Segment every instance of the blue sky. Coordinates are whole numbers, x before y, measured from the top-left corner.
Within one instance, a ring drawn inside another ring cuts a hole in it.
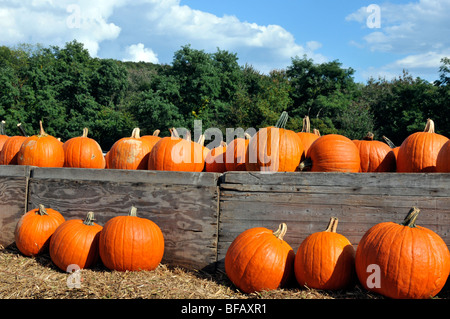
[[[214,52],[219,48],[237,54],[240,65],[249,64],[265,74],[273,69],[286,69],[290,64],[293,57],[306,55],[317,63],[338,60],[345,66],[355,69],[355,81],[364,82],[370,77],[391,79],[400,76],[404,68],[412,75],[431,81],[437,80],[441,57],[450,57],[450,0],[394,0],[390,1],[364,0],[279,0],[275,1],[263,0],[108,0],[0,0],[0,45],[14,46],[20,43],[39,43],[45,46],[52,45],[63,47],[65,43],[74,39],[84,43],[92,56],[129,61],[143,61],[170,64],[176,51],[188,43],[195,49]],[[374,28],[373,21],[374,17],[379,18],[380,25]],[[367,10],[368,5],[380,11]]]

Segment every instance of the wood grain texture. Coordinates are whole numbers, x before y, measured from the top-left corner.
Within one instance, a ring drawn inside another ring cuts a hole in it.
[[[218,257],[218,267],[223,269],[223,260],[229,245],[243,231],[252,227],[265,227],[275,230],[280,222],[285,222],[288,227],[285,239],[296,252],[303,240],[311,233],[325,230],[331,215],[339,218],[338,232],[347,237],[356,248],[359,241],[365,232],[375,224],[387,221],[402,222],[411,207],[416,206],[421,209],[417,224],[431,229],[436,232],[450,245],[450,174],[410,174],[388,173],[321,173],[303,172],[270,174],[257,172],[228,172],[220,178],[220,211]]]

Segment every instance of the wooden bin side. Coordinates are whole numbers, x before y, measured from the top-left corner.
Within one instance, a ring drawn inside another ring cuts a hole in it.
[[[217,181],[219,174],[209,173],[147,171],[85,169],[72,168],[34,168],[29,183],[28,207],[35,207],[41,203],[60,211],[66,219],[78,218],[83,219],[88,211],[93,211],[97,222],[102,225],[115,216],[128,214],[132,205],[137,206],[138,216],[152,220],[161,228],[165,239],[165,249],[163,263],[197,269],[209,269],[215,266],[217,256],[218,220],[218,193]]]
[[[349,239],[356,248],[360,239],[369,228],[378,223],[387,221],[402,222],[411,207],[416,205],[421,211],[417,224],[431,229],[440,235],[449,246],[450,244],[450,174],[353,173],[321,173],[303,172],[270,174],[257,172],[228,172],[222,176],[220,184],[220,209],[218,259],[218,267],[223,269],[223,262],[227,249],[237,235],[248,228],[260,226],[275,230],[281,222],[287,223],[288,228],[285,239],[296,252],[301,242],[311,233],[325,230],[331,216],[339,217],[338,231]]]

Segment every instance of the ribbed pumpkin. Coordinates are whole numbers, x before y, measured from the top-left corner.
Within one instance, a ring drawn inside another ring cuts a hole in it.
[[[300,170],[304,170],[308,166],[312,172],[342,172],[355,173],[360,171],[360,157],[358,149],[353,141],[343,135],[335,134],[330,134],[319,137],[311,146],[308,151],[307,158],[300,165]]]
[[[18,222],[15,229],[15,244],[21,253],[27,256],[35,256],[47,251],[50,239],[57,227],[65,221],[64,217],[57,211],[51,208],[46,208],[41,203],[38,208],[29,211],[22,216]]]
[[[304,148],[304,150],[301,161],[302,160],[303,161],[306,157],[308,150],[311,145],[316,139],[320,137],[320,132],[316,129],[315,129],[311,132],[309,116],[305,116],[303,120],[303,124],[302,131],[297,133],[301,140]]]
[[[40,133],[37,135],[30,136],[25,139],[17,155],[17,161],[19,165],[26,165],[42,167],[63,167],[64,163],[64,151],[62,145],[63,143],[53,136],[47,134],[43,128],[42,121],[40,121]]]
[[[147,167],[148,160],[151,147],[146,138],[140,138],[140,128],[134,128],[130,137],[125,137],[120,139],[114,143],[108,153],[108,159],[106,159],[108,163],[107,167],[111,169],[145,170]]]
[[[225,163],[226,171],[246,171],[245,159],[246,161],[246,154],[249,142],[251,136],[247,133],[245,133],[243,139],[242,137],[238,137],[232,140],[227,146],[225,157]]]
[[[104,265],[111,270],[126,271],[153,270],[158,266],[162,259],[164,252],[164,238],[160,228],[151,220],[137,216],[137,209],[132,207],[129,215],[117,216],[110,219],[105,223],[103,229],[100,234],[99,245],[99,251],[100,257]]]
[[[416,220],[420,210],[414,206],[409,212],[403,222],[399,224],[392,222],[382,222],[372,227],[364,234],[357,247],[355,259],[356,271],[360,282],[367,290],[372,291],[390,298],[399,299],[415,299],[430,298],[439,293],[445,284],[450,272],[450,253],[446,244],[440,236],[428,228],[416,225]]]
[[[257,227],[246,230],[237,236],[228,248],[225,258],[225,270],[228,277],[236,287],[245,293],[249,293],[267,290],[273,290],[285,285],[293,274],[294,251],[291,247],[283,238],[287,230],[286,223],[281,223],[277,231],[274,232],[264,227]]]
[[[93,139],[88,137],[88,128],[84,128],[82,136],[74,137],[66,141],[63,145],[65,163],[64,161],[64,167],[84,168],[105,168],[105,159],[101,148],[97,141]]]
[[[299,284],[311,288],[327,290],[335,290],[347,288],[351,285],[355,283],[356,276],[354,264],[355,256],[355,249],[346,237],[336,232],[338,221],[337,217],[332,217],[325,231],[317,232],[313,233],[303,240],[299,247],[295,256],[294,268],[295,276]]]
[[[359,150],[360,160],[361,167],[360,172],[394,172],[396,169],[396,159],[394,154],[388,144],[375,140],[373,133],[369,132],[362,140],[353,140],[353,141]]]
[[[215,172],[222,173],[226,171],[226,165],[225,167],[227,145],[226,143],[222,141],[220,146],[215,147],[210,150],[205,158],[205,171],[208,172]]]
[[[26,134],[21,126],[21,123],[18,123],[17,125],[23,135],[18,135],[9,137],[5,142],[0,152],[0,165],[17,165],[17,155],[23,143],[27,137]]]
[[[436,172],[445,173],[449,173],[450,171],[450,141],[449,139],[441,148],[441,149],[438,154],[436,161]]]
[[[253,171],[276,172],[291,172],[295,171],[299,164],[304,150],[300,137],[293,131],[285,128],[288,118],[287,112],[283,112],[275,127],[266,127],[262,128],[250,139],[246,156],[246,171]]]
[[[186,139],[180,138],[176,129],[170,129],[171,135],[170,137],[165,137],[155,144],[149,155],[148,166],[148,170],[177,171],[182,171],[199,172],[203,171],[205,164],[204,146],[197,142],[192,141],[189,133]]]
[[[436,162],[438,154],[441,148],[448,140],[448,138],[442,135],[435,133],[435,127],[434,122],[428,118],[425,128],[423,132],[417,132],[410,135],[403,141],[398,152],[397,161],[397,172],[406,172],[410,173],[425,172],[436,172]]]
[[[99,237],[102,227],[94,222],[95,221],[93,212],[88,212],[85,220],[79,219],[70,219],[61,224],[55,231],[50,239],[49,252],[51,259],[55,265],[63,271],[67,271],[68,266],[72,264],[78,265],[82,269],[88,268],[94,265],[98,261],[99,257],[98,247]]]

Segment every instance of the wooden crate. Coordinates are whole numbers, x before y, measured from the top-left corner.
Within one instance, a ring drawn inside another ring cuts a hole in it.
[[[302,240],[314,232],[325,230],[331,216],[339,217],[338,231],[349,239],[356,248],[361,237],[369,228],[378,223],[387,221],[402,222],[411,207],[416,206],[421,209],[417,224],[431,229],[436,232],[450,245],[450,174],[354,173],[323,173],[303,172],[270,174],[257,172],[228,172],[220,179],[220,211],[218,257],[218,267],[223,267],[223,261],[229,245],[238,234],[249,228],[260,226],[275,230],[282,221],[289,226],[285,239],[296,252]]]
[[[83,219],[88,211],[93,211],[100,226],[113,217],[127,214],[133,204],[138,210],[138,216],[147,218],[155,222],[161,229],[165,238],[165,250],[163,263],[198,269],[208,269],[215,267],[218,235],[218,178],[221,174],[205,173],[118,170],[81,169],[73,168],[33,168],[29,182],[28,207],[37,207],[40,203],[60,211],[66,219],[78,218]]]

